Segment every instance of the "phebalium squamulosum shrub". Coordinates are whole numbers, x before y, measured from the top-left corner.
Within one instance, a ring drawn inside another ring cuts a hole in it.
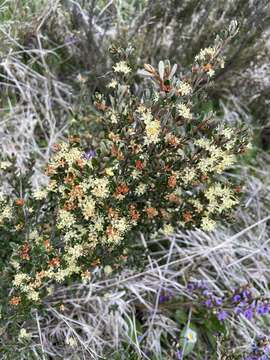
[[[124,261],[134,234],[140,232],[147,234],[161,232],[166,235],[172,233],[174,228],[213,230],[220,219],[230,218],[230,214],[238,203],[240,188],[225,172],[234,165],[238,155],[245,152],[249,138],[246,130],[220,123],[214,113],[200,112],[200,106],[204,100],[203,89],[224,64],[225,60],[222,56],[222,51],[227,42],[236,32],[236,26],[231,26],[224,39],[218,38],[214,46],[201,50],[196,57],[190,72],[183,75],[176,65],[171,66],[170,61],[160,61],[157,68],[147,64],[137,74],[129,60],[128,51],[112,46],[111,51],[116,58],[107,87],[108,94],[96,93],[94,102],[98,132],[98,145],[91,145],[86,149],[80,145],[80,138],[73,136],[68,141],[56,144],[53,155],[45,170],[49,180],[47,186],[20,200],[16,204],[26,214],[30,214],[31,226],[21,244],[17,246],[12,255],[13,287],[9,303],[16,306],[26,302],[37,302],[47,291],[45,284],[52,282],[60,283],[74,276],[88,277],[91,266],[105,263],[110,256]],[[136,95],[132,82],[137,75],[145,76],[144,88],[140,95]],[[10,217],[13,210],[1,199],[1,222]],[[50,215],[50,221],[43,223],[35,214],[35,208],[43,209],[43,219],[47,211]]]

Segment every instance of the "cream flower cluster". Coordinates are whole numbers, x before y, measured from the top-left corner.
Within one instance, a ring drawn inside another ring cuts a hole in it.
[[[177,104],[177,110],[179,115],[187,119],[192,119],[192,114],[190,108],[188,108],[184,103],[181,103]]]
[[[160,122],[157,120],[153,120],[145,122],[145,131],[146,135],[145,140],[145,144],[148,145],[152,143],[156,144],[156,143],[160,141],[160,137],[159,137],[161,129]]]
[[[219,183],[216,184],[208,188],[204,193],[204,194],[208,201],[209,202],[207,206],[206,210],[208,214],[217,213],[221,213],[226,210],[230,209],[235,205],[239,202],[237,201],[235,197],[233,191],[229,188]]]
[[[192,93],[192,88],[190,84],[186,82],[180,81],[177,87],[178,91],[180,92],[182,96],[189,95]]]
[[[3,193],[0,193],[0,226],[6,220],[11,220],[11,219],[13,215],[13,211],[12,207],[9,203],[8,199],[5,197]]]
[[[151,111],[143,106],[140,106],[137,110],[137,111],[140,115],[141,118],[145,125],[145,134],[144,141],[145,145],[149,145],[152,143],[157,144],[160,140],[160,136],[161,128],[160,121],[153,118]]]
[[[113,66],[113,70],[116,72],[123,73],[123,74],[127,74],[131,72],[131,69],[125,61],[121,61],[117,63]]]
[[[201,49],[199,54],[195,56],[195,61],[201,65],[202,66],[202,70],[207,73],[207,74],[210,78],[214,76],[216,67],[223,68],[224,68],[225,64],[224,58],[219,55],[218,56],[220,49],[217,47],[208,47],[204,49]]]
[[[195,56],[195,61],[200,61],[211,60],[213,59],[215,54],[217,50],[215,47],[206,47],[208,48],[201,49],[199,54]]]
[[[224,146],[224,151],[222,148],[215,145],[213,140],[206,139],[202,138],[194,141],[195,145],[206,150],[207,150],[208,155],[204,157],[198,162],[197,167],[201,172],[205,173],[214,172],[220,175],[224,170],[228,168],[234,164],[236,160],[235,155],[230,151],[235,144],[236,139],[229,142],[227,140]],[[219,133],[223,135],[225,129]],[[229,135],[229,131],[227,135]]]

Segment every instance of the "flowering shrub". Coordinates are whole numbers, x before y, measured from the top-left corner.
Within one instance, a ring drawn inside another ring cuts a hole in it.
[[[132,88],[132,66],[129,62],[128,52],[112,46],[111,51],[117,59],[113,69],[113,75],[108,84],[108,95],[95,94],[94,104],[97,114],[98,144],[86,150],[80,145],[80,138],[71,136],[68,143],[63,142],[55,145],[55,152],[45,171],[50,181],[45,188],[39,189],[25,199],[18,199],[16,205],[22,208],[23,214],[31,214],[36,207],[53,216],[47,224],[39,218],[40,226],[37,226],[37,219],[33,220],[24,240],[15,250],[12,257],[13,266],[16,271],[13,281],[14,290],[9,304],[16,305],[25,301],[38,301],[42,292],[47,292],[43,285],[47,281],[63,282],[73,275],[88,277],[90,267],[102,264],[110,257],[117,257],[124,260],[133,234],[141,231],[147,234],[161,231],[168,236],[176,226],[184,229],[197,228],[207,231],[214,230],[217,220],[229,218],[232,210],[238,203],[239,187],[224,172],[234,164],[237,155],[244,152],[249,139],[245,130],[220,124],[213,113],[204,113],[200,107],[204,98],[203,89],[224,63],[221,52],[228,39],[235,35],[237,29],[232,26],[222,41],[219,37],[214,46],[202,50],[196,57],[191,71],[185,75],[177,73],[177,65],[172,66],[168,60],[159,62],[158,69],[146,63],[139,73],[147,78],[147,86],[142,96],[136,95]]]

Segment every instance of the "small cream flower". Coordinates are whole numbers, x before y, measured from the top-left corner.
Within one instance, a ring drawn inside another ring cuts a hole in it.
[[[115,72],[119,72],[125,74],[129,74],[127,73],[131,72],[131,69],[125,61],[121,61],[117,63],[113,66],[113,68]]]
[[[216,72],[212,69],[210,69],[207,73],[209,77],[213,77],[215,73]]]
[[[209,48],[201,49],[199,54],[195,56],[195,61],[203,61],[207,58],[213,59],[212,58],[214,57],[216,50],[214,47],[207,47]]]
[[[95,212],[95,202],[91,197],[87,197],[89,198],[83,199],[85,200],[80,203],[80,206],[82,210],[83,215],[86,220],[88,220],[94,216]]]
[[[99,198],[105,198],[109,196],[109,190],[108,185],[109,187],[109,181],[108,179],[104,177],[104,178],[95,179],[93,182],[93,187],[92,191],[91,191],[93,195]]]
[[[15,275],[14,278],[13,282],[12,282],[15,287],[19,287],[24,283],[29,281],[30,279],[29,275],[28,275],[24,273],[19,273]]]
[[[165,224],[162,229],[162,233],[166,236],[167,236],[171,235],[174,231],[174,230],[171,224]]]
[[[1,170],[5,170],[12,165],[10,162],[6,161],[2,161],[1,163],[0,161],[0,168]]]
[[[160,141],[159,136],[161,128],[160,124],[161,123],[157,120],[146,121],[145,133],[146,131],[145,144],[147,144],[148,145],[152,143],[156,143]]]
[[[181,81],[179,85],[178,89],[181,93],[182,96],[187,95],[188,95],[192,92],[192,88],[189,83],[183,82]]]
[[[44,189],[38,189],[34,191],[33,195],[34,199],[38,200],[42,200],[46,198],[47,194],[47,191]]]
[[[69,344],[69,346],[74,348],[75,347],[77,346],[77,340],[73,337],[67,337],[65,341],[68,346]]]
[[[116,88],[117,84],[118,84],[116,80],[114,79],[113,78],[110,82],[110,83],[107,84],[107,87],[110,88]]]
[[[39,294],[38,292],[34,290],[30,290],[27,294],[27,298],[30,300],[34,301],[38,301],[39,299]]]
[[[105,169],[105,174],[110,177],[114,175],[113,168],[111,167]]]
[[[207,217],[203,217],[202,220],[201,225],[201,229],[205,231],[211,231],[215,229],[216,222],[208,217],[206,216]]]
[[[62,209],[60,210],[59,211],[57,225],[58,228],[61,229],[65,228],[69,228],[73,225],[75,224],[75,219],[73,215],[69,212],[65,210]]]
[[[110,265],[106,265],[104,268],[104,272],[107,276],[111,274],[113,271],[112,267]]]
[[[32,336],[32,334],[27,332],[25,328],[22,328],[19,333],[18,339],[21,340],[29,340]]]
[[[179,103],[177,106],[177,110],[179,115],[187,119],[192,119],[192,117],[191,110],[183,103]]]
[[[138,196],[143,195],[145,193],[147,186],[147,185],[142,183],[140,184],[139,184],[135,190],[135,194]]]

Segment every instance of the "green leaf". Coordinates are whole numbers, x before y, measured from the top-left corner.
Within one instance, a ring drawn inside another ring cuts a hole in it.
[[[159,73],[159,75],[162,81],[164,78],[164,67],[165,69],[164,64],[164,62],[162,61],[160,61],[158,65]]]
[[[179,323],[181,325],[186,323],[187,321],[188,316],[185,310],[181,309],[179,309],[175,311],[175,313],[174,317],[178,324]]]
[[[208,320],[209,321],[206,321],[204,325],[212,334],[215,333],[221,333],[225,334],[226,330],[225,323],[218,320],[216,316],[215,315],[211,315]]]

